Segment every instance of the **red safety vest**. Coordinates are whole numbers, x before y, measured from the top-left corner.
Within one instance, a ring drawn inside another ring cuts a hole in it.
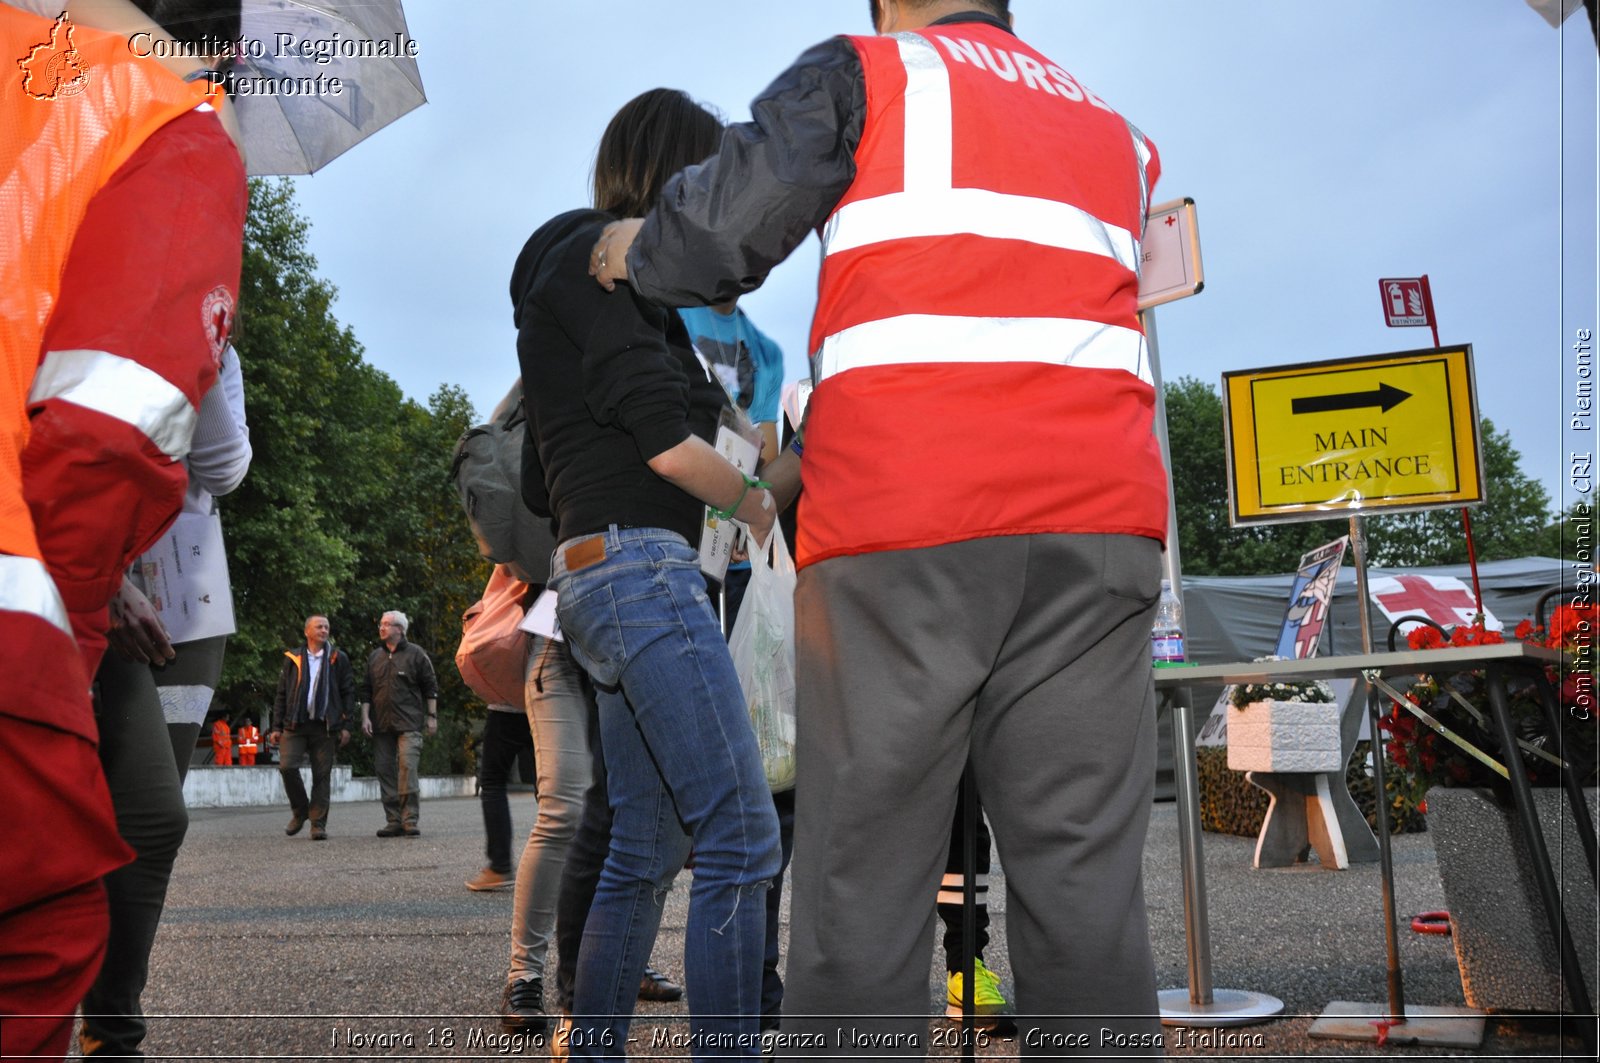
[[[74,237],[94,195],[153,132],[179,115],[207,103],[207,89],[202,82],[186,82],[160,62],[134,56],[127,36],[60,19],[42,18],[0,2],[0,48],[12,67],[0,83],[0,172],[12,175],[0,192],[0,316],[0,554],[40,556],[21,486],[20,456],[28,435],[25,408],[40,360],[42,339]],[[110,382],[98,391],[119,394],[123,403],[149,403],[114,370],[101,375]],[[95,393],[91,367],[79,367],[78,391]],[[193,409],[175,414],[192,425]],[[153,424],[148,431],[158,436],[163,425]]]
[[[1152,143],[1056,64],[999,27],[964,22],[884,37],[851,38],[863,64],[867,107],[854,182],[823,227],[824,255],[810,346],[818,385],[810,401],[798,551],[800,565],[844,554],[929,546],[987,536],[1065,532],[1128,533],[1164,539],[1167,520],[1166,478],[1152,431],[1155,396],[1136,302],[1143,221],[1160,167]]]

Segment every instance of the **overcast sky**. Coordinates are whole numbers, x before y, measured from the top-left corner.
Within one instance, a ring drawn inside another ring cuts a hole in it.
[[[1013,0],[1017,32],[1142,128],[1158,145],[1164,165],[1155,200],[1196,199],[1206,280],[1203,293],[1157,311],[1160,361],[1167,380],[1189,375],[1217,385],[1224,371],[1431,347],[1428,329],[1385,327],[1377,278],[1430,274],[1444,344],[1473,344],[1481,413],[1512,435],[1528,474],[1543,482],[1558,507],[1574,502],[1569,453],[1594,453],[1593,432],[1562,439],[1577,393],[1576,330],[1596,327],[1596,51],[1582,10],[1556,31],[1520,0],[1204,0]],[[461,385],[485,414],[517,375],[508,281],[512,261],[530,232],[553,214],[585,204],[594,144],[616,108],[647,87],[676,86],[744,121],[750,100],[805,47],[836,32],[869,32],[865,0],[489,0],[473,4],[406,0],[429,103],[296,186],[321,274],[341,291],[334,310],[365,345],[367,357],[420,401],[445,382]],[[818,255],[810,240],[743,305],[786,352],[789,379],[803,375]]]

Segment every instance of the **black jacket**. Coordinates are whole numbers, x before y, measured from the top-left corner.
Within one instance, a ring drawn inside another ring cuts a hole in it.
[[[330,642],[325,645],[326,658],[320,682],[326,692],[326,720],[330,731],[351,730],[357,721],[354,702],[355,684],[352,667],[347,655]],[[306,688],[306,672],[305,663],[308,647],[302,646],[295,650],[286,651],[272,712],[270,730],[292,732],[301,721],[311,718],[306,710],[309,694]]]
[[[604,530],[611,525],[665,528],[697,544],[703,513],[702,503],[652,472],[647,461],[694,435],[712,442],[726,394],[706,373],[677,314],[650,302],[624,284],[608,294],[587,275],[588,254],[604,225],[615,219],[601,211],[577,210],[553,218],[530,237],[515,266],[510,284],[531,446],[524,449],[523,496],[529,508],[555,517],[558,541]]]
[[[423,730],[427,716],[427,700],[437,700],[438,690],[435,672],[430,658],[421,648],[402,639],[392,652],[382,644],[371,653],[360,686],[359,701],[371,705],[371,721],[374,732],[402,732]]]

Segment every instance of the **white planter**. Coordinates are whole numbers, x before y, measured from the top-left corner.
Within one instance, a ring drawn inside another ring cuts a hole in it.
[[[1240,771],[1275,772],[1344,772],[1340,738],[1340,706],[1335,703],[1316,703],[1265,701],[1252,703],[1242,709],[1229,705],[1227,712],[1228,768]]]

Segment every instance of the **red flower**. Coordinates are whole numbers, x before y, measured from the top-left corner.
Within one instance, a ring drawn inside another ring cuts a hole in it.
[[[1433,751],[1425,746],[1420,750],[1419,757],[1420,766],[1424,772],[1430,773],[1434,771],[1437,763],[1437,756]]]
[[[1447,763],[1447,769],[1454,780],[1458,782],[1464,782],[1470,777],[1471,769],[1467,763],[1459,758],[1451,758]]]
[[[1573,605],[1560,605],[1553,611],[1549,627],[1550,645],[1559,646],[1567,643],[1569,635],[1580,630],[1579,624],[1587,624],[1585,630],[1593,632],[1598,606],[1591,604],[1579,606]]]
[[[1417,625],[1407,635],[1407,641],[1411,648],[1415,650],[1438,648],[1444,645],[1444,639],[1438,630],[1429,625]]]
[[[1424,799],[1418,802],[1418,811],[1425,815],[1428,811],[1426,799]]]
[[[1523,619],[1517,626],[1514,632],[1514,637],[1520,641],[1528,641],[1533,634],[1534,628],[1531,620]]]

